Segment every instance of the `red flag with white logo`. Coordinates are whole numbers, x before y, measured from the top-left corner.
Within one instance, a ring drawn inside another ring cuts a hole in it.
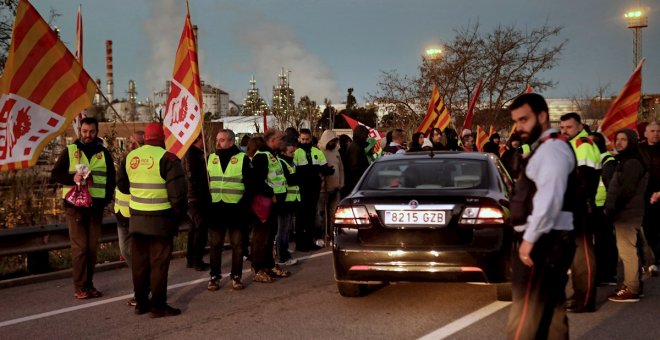
[[[96,89],[95,83],[72,54],[61,41],[58,36],[43,19],[27,0],[21,0],[18,4],[8,56],[3,75],[0,79],[0,171],[4,171],[33,166],[44,148],[52,139],[63,132],[77,114],[91,105]]]
[[[203,115],[202,108],[202,95],[198,64],[197,49],[188,7],[188,3],[186,0],[186,17],[175,60],[170,92],[167,102],[166,112],[163,121],[166,149],[181,158],[182,158],[192,143],[201,131]]]

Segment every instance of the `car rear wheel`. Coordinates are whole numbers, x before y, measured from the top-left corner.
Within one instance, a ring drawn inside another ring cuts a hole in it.
[[[339,292],[341,296],[346,297],[360,297],[365,295],[367,291],[367,284],[361,284],[342,282],[337,282],[337,287]]]
[[[499,301],[512,301],[512,290],[511,283],[498,283],[500,284],[496,284],[496,299]]]

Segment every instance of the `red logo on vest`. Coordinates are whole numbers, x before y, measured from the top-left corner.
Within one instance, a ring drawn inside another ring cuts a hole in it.
[[[140,158],[136,156],[137,157],[133,157],[130,162],[130,168],[134,170],[140,165]]]

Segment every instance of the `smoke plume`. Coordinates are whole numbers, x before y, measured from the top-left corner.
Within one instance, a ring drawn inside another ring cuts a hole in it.
[[[165,87],[165,81],[171,79],[173,68],[174,59],[185,17],[185,6],[181,6],[181,1],[177,0],[162,0],[149,2],[150,10],[151,15],[145,20],[144,28],[149,40],[149,44],[150,58],[146,64],[145,75],[145,84],[149,90],[154,89],[161,92]]]

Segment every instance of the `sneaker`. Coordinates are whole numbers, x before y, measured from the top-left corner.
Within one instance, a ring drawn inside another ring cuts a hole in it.
[[[95,289],[97,288],[92,287],[90,288],[88,288],[87,291],[89,295],[90,298],[98,298],[103,296],[103,294],[99,291]]]
[[[298,260],[293,258],[291,258],[287,260],[282,262],[278,262],[277,265],[282,266],[290,266],[298,264]]]
[[[287,277],[291,275],[291,273],[280,268],[279,265],[276,265],[269,271],[277,277]]]
[[[137,303],[134,297],[133,297],[126,301],[127,306],[134,307],[138,306],[137,305]]]
[[[624,287],[624,288],[620,289],[608,298],[608,300],[615,302],[638,302],[640,299],[639,294],[635,294],[631,292],[628,288]]]
[[[242,283],[240,279],[234,278],[236,279],[232,279],[232,290],[240,290],[244,289],[244,285]]]
[[[172,316],[176,316],[181,314],[181,310],[177,308],[175,308],[169,305],[165,305],[165,307],[161,309],[152,308],[150,312],[150,317],[153,318],[167,317]]]
[[[253,279],[255,282],[266,283],[273,283],[274,281],[274,279],[264,270],[260,270],[255,274]]]
[[[74,296],[76,299],[82,300],[83,299],[87,299],[92,298],[87,290],[88,289],[83,288],[81,289],[75,291]]]
[[[220,289],[219,280],[220,280],[219,276],[212,276],[208,283],[207,288],[210,291],[216,291]]]

